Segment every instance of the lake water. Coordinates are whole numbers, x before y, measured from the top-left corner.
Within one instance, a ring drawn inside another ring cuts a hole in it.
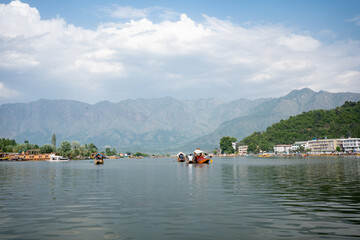
[[[149,159],[129,159],[105,160],[105,164],[96,166],[91,161],[72,161],[59,163],[43,162],[0,162],[0,239],[177,239],[360,239],[360,158],[353,157],[305,158],[286,159],[245,157],[247,158],[215,158],[213,163],[208,165],[186,165],[171,158]]]

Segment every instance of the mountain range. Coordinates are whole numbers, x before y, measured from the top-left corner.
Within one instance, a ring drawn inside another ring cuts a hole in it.
[[[106,146],[114,147],[119,151],[138,151],[154,153],[161,153],[181,151],[190,151],[197,147],[207,150],[211,150],[218,147],[221,136],[232,136],[240,140],[254,132],[264,130],[271,124],[306,111],[318,109],[331,109],[341,105],[346,101],[360,101],[360,93],[332,93],[324,91],[315,92],[307,88],[299,90],[294,90],[285,96],[277,98],[266,98],[253,100],[241,99],[230,101],[216,98],[192,100],[179,100],[169,97],[154,99],[146,99],[126,100],[115,103],[105,101],[95,104],[91,104],[70,100],[40,100],[28,103],[22,103],[4,104],[0,106],[0,137],[12,138],[19,142],[26,140],[39,145],[50,143],[52,134],[56,133],[58,145],[63,140],[76,140],[83,144],[92,142],[101,149]]]

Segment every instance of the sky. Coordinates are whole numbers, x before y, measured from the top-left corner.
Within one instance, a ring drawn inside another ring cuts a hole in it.
[[[10,1],[0,0],[0,104],[36,101],[40,99],[71,99],[93,104],[103,100],[117,102],[127,99],[172,97],[180,99],[218,98],[232,100],[242,98],[253,99],[283,96],[295,89],[310,88],[315,91],[344,92],[360,93],[360,0],[253,0],[249,1],[211,0],[184,1],[146,0],[139,1],[91,0],[34,0]]]

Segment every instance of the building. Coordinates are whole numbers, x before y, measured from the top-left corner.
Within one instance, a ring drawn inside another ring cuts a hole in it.
[[[345,152],[349,153],[350,152],[360,152],[360,138],[350,138],[346,139],[340,139],[341,144],[342,148],[342,151]]]
[[[274,148],[274,153],[277,154],[286,154],[284,153],[288,154],[290,151],[292,147],[292,145],[275,145]]]
[[[42,154],[40,153],[40,149],[31,149],[27,151],[24,151],[20,154],[18,156],[19,158],[24,160],[25,161],[30,161],[37,160],[35,161],[41,160],[45,161],[46,160],[50,160],[50,154]]]
[[[236,152],[236,142],[232,142],[232,147]]]
[[[296,143],[292,144],[291,150],[294,151],[299,151],[301,147],[302,148],[305,150],[307,149],[307,141],[297,141],[299,142],[294,142]]]
[[[308,141],[308,146],[306,147],[312,151],[310,152],[334,152],[336,151],[336,147],[341,147],[341,143],[340,139],[317,139],[319,140],[314,140]]]
[[[248,147],[249,146],[245,145],[243,146],[239,146],[238,149],[238,154],[241,155],[247,155]]]
[[[31,149],[29,150],[23,151],[20,153],[1,153],[0,155],[2,160],[17,161],[41,161],[50,160],[50,153],[42,154],[40,153],[40,149]]]

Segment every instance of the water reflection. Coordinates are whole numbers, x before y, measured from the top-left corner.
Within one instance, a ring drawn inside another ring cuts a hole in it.
[[[294,159],[220,158],[208,165],[188,165],[169,159],[136,159],[108,160],[101,166],[96,166],[88,161],[75,161],[59,164],[42,162],[12,163],[0,163],[0,239],[184,239],[317,239],[322,237],[344,239],[356,239],[360,237],[359,222],[360,211],[359,198],[359,159],[322,158]]]
[[[235,164],[221,164],[223,187],[231,198],[237,198],[239,204],[249,209],[255,207],[262,212],[263,219],[252,222],[256,225],[277,230],[286,230],[289,237],[294,235],[294,229],[302,229],[299,233],[307,235],[318,235],[344,237],[360,237],[359,219],[360,213],[360,161],[356,159],[336,158],[309,158],[298,160],[270,159],[264,164],[243,163],[240,158]],[[258,210],[251,209],[252,214]],[[262,159],[252,160],[262,162]],[[250,202],[257,203],[253,206]]]

